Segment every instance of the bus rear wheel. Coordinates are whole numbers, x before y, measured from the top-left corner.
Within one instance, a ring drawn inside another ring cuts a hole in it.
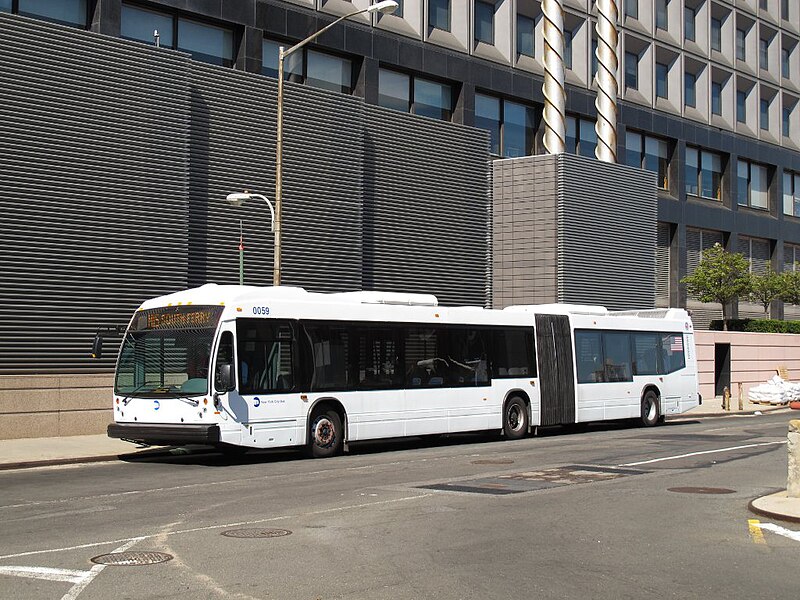
[[[661,420],[659,408],[658,395],[652,390],[648,390],[642,399],[641,406],[641,414],[640,421],[643,426],[650,427],[657,425]]]
[[[313,417],[309,434],[309,451],[311,456],[315,458],[324,458],[334,456],[341,452],[343,439],[343,430],[342,421],[337,412],[331,409],[327,409],[318,413]]]
[[[528,411],[525,403],[520,397],[516,396],[508,400],[504,407],[503,418],[503,432],[507,439],[519,439],[525,436],[528,430]]]

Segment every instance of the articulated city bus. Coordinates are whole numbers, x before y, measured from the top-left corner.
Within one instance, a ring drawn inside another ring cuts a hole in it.
[[[211,284],[147,301],[135,312],[123,339],[117,363],[113,399],[114,421],[107,430],[110,437],[151,444],[210,444],[225,450],[300,446],[319,458],[337,454],[354,441],[497,429],[510,440],[523,437],[536,427],[613,419],[639,419],[644,426],[657,425],[666,415],[681,413],[699,404],[693,327],[688,314],[682,309],[613,312],[598,306],[557,305],[513,306],[502,310],[439,306],[435,296],[376,292],[319,294],[292,287],[219,286]]]

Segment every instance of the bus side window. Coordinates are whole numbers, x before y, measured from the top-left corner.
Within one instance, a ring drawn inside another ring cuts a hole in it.
[[[683,334],[666,334],[661,337],[661,354],[663,362],[663,373],[668,374],[682,369],[686,366],[685,359],[683,339]]]
[[[219,391],[225,391],[226,387],[221,380],[222,367],[225,365],[230,365],[231,371],[231,381],[235,381],[234,348],[232,332],[226,331],[221,334],[215,365],[215,389]]]
[[[603,352],[602,337],[600,332],[575,330],[575,348],[577,377],[578,383],[596,383],[605,381],[605,372],[603,364]]]

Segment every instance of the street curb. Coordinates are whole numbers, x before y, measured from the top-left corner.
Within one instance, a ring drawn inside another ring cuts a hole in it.
[[[753,513],[760,516],[769,518],[771,519],[794,523],[800,523],[800,517],[797,517],[778,512],[770,511],[769,510],[757,507],[754,503],[765,497],[759,497],[750,501],[747,508]]]
[[[766,407],[762,409],[755,409],[747,411],[705,413],[686,413],[678,415],[667,416],[667,421],[688,420],[703,418],[716,418],[723,417],[746,416],[754,416],[757,411],[763,414],[775,412],[783,410],[792,410],[787,406],[776,406],[774,407]]]
[[[174,454],[168,450],[150,451],[144,450],[140,453],[126,453],[77,457],[71,457],[25,461],[12,462],[6,463],[0,463],[0,471],[18,470],[51,466],[59,466],[75,464],[85,464],[92,463],[109,462],[134,458],[156,458],[168,456],[172,456]]]

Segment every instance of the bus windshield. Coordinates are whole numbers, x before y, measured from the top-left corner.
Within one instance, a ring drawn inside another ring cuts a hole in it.
[[[122,345],[115,380],[115,392],[120,395],[148,397],[177,397],[207,393],[212,341],[223,307],[203,307],[184,306],[140,311],[134,318]]]

